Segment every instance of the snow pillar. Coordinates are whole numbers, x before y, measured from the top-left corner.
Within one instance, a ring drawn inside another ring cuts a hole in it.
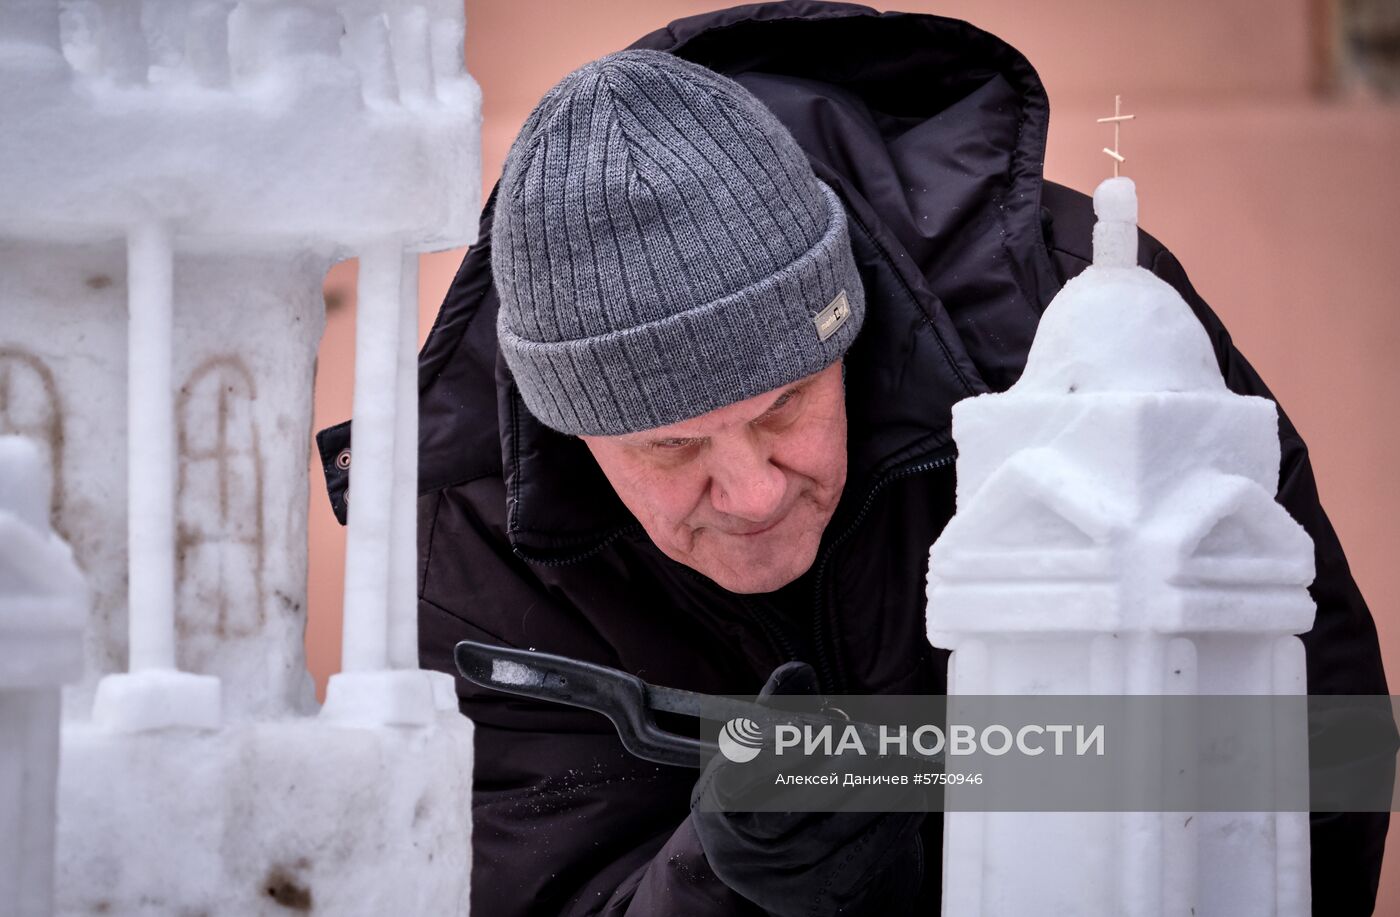
[[[186,44],[186,62],[197,82],[208,88],[227,88],[230,79],[229,34],[228,18],[232,8],[232,0],[197,0],[190,8]]]
[[[337,721],[366,724],[428,725],[434,718],[433,688],[427,676],[417,668],[416,607],[416,365],[417,263],[396,240],[386,240],[366,248],[360,255],[356,337],[353,464],[349,489],[342,671],[330,679],[322,715]]]
[[[175,445],[172,370],[173,275],[172,239],[168,227],[154,219],[131,228],[128,238],[128,588],[129,672],[105,676],[98,684],[93,710],[94,722],[115,731],[132,732],[178,727],[213,730],[220,726],[222,699],[218,678],[177,671],[175,652]]]
[[[174,450],[172,366],[172,253],[168,228],[152,221],[132,229],[128,241],[129,328],[128,339],[128,436],[129,670],[175,669],[174,562]]]
[[[421,103],[433,98],[434,82],[428,11],[421,6],[410,5],[397,8],[391,15],[390,35],[394,52],[393,56],[400,93],[403,100]]]
[[[397,102],[399,95],[388,31],[385,18],[378,10],[369,10],[362,15],[346,17],[344,44],[360,76],[362,94],[367,102],[382,104]]]
[[[464,57],[464,4],[441,0],[437,1],[430,10],[429,40],[431,47],[431,57],[435,87],[439,91],[446,85],[460,79]]]
[[[391,529],[393,512],[397,396],[396,385],[402,275],[402,255],[397,243],[385,242],[365,250],[360,257],[356,329],[353,419],[354,428],[352,495],[348,510],[342,666],[344,672],[388,669],[388,614]]]
[[[102,0],[100,5],[102,26],[99,34],[101,65],[106,76],[118,84],[134,85],[146,83],[149,64],[149,52],[145,35],[142,29],[140,0]]]
[[[397,406],[394,453],[393,500],[390,539],[388,610],[388,648],[389,666],[396,669],[418,669],[417,618],[417,458],[418,418],[417,344],[418,330],[418,256],[414,253],[404,254],[399,310],[400,320],[395,387]]]
[[[0,737],[0,861],[0,911],[20,917],[45,917],[52,913],[57,765],[59,752],[60,685],[77,679],[81,672],[81,632],[87,613],[87,590],[67,545],[54,536],[49,525],[49,480],[34,442],[18,437],[0,437],[0,572]]]
[[[0,825],[5,825],[6,835],[0,843],[0,900],[8,901],[18,917],[47,917],[52,913],[57,763],[58,759],[59,690],[55,688],[0,691],[0,731],[12,745],[0,761]]]

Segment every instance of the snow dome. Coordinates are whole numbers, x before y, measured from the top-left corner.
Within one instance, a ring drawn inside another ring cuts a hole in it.
[[[1103,182],[1093,198],[1097,217],[1094,263],[1065,285],[1041,320],[1022,375],[1013,388],[1017,393],[1066,394],[1111,391],[1172,392],[1200,391],[1225,392],[1225,387],[1205,330],[1173,288],[1159,277],[1136,266],[1137,210],[1135,188],[1130,178],[1120,177]]]

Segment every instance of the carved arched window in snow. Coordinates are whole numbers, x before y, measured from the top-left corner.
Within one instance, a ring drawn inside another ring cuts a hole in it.
[[[265,546],[262,467],[254,405],[257,395],[254,380],[240,357],[229,355],[210,358],[194,370],[177,396],[177,419],[179,475],[177,489],[177,572],[180,636],[187,637],[194,626],[213,627],[213,636],[223,639],[254,634],[264,622],[262,571]]]
[[[51,474],[50,511],[53,528],[65,537],[59,519],[64,490],[62,460],[63,439],[63,412],[53,374],[43,360],[28,352],[15,347],[0,346],[0,435],[16,435],[31,438],[39,445]]]

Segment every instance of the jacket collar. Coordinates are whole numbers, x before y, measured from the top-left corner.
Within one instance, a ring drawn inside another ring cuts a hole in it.
[[[799,1],[742,7],[681,19],[633,44],[679,54],[734,77],[773,109],[807,151],[817,174],[842,196],[867,299],[866,323],[847,356],[847,410],[850,421],[847,496],[865,492],[888,470],[950,446],[952,403],[980,392],[1003,389],[1016,380],[1041,311],[1059,286],[1039,229],[1040,189],[1048,104],[1035,72],[1016,50],[966,23],[940,17],[875,11],[858,5]],[[580,440],[550,430],[531,416],[498,354],[496,377],[509,536],[518,554],[537,563],[564,563],[587,555],[639,525],[622,504]]]

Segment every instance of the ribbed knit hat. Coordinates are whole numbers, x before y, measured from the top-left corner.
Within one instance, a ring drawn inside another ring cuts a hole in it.
[[[536,106],[508,153],[496,203],[490,260],[499,297],[498,336],[501,349],[528,409],[547,426],[571,434],[614,435],[668,425],[791,383],[829,366],[847,350],[862,324],[865,297],[852,255],[844,210],[836,194],[816,177],[797,141],[767,108],[740,84],[707,68],[663,52],[631,49],[592,61],[563,78]]]

